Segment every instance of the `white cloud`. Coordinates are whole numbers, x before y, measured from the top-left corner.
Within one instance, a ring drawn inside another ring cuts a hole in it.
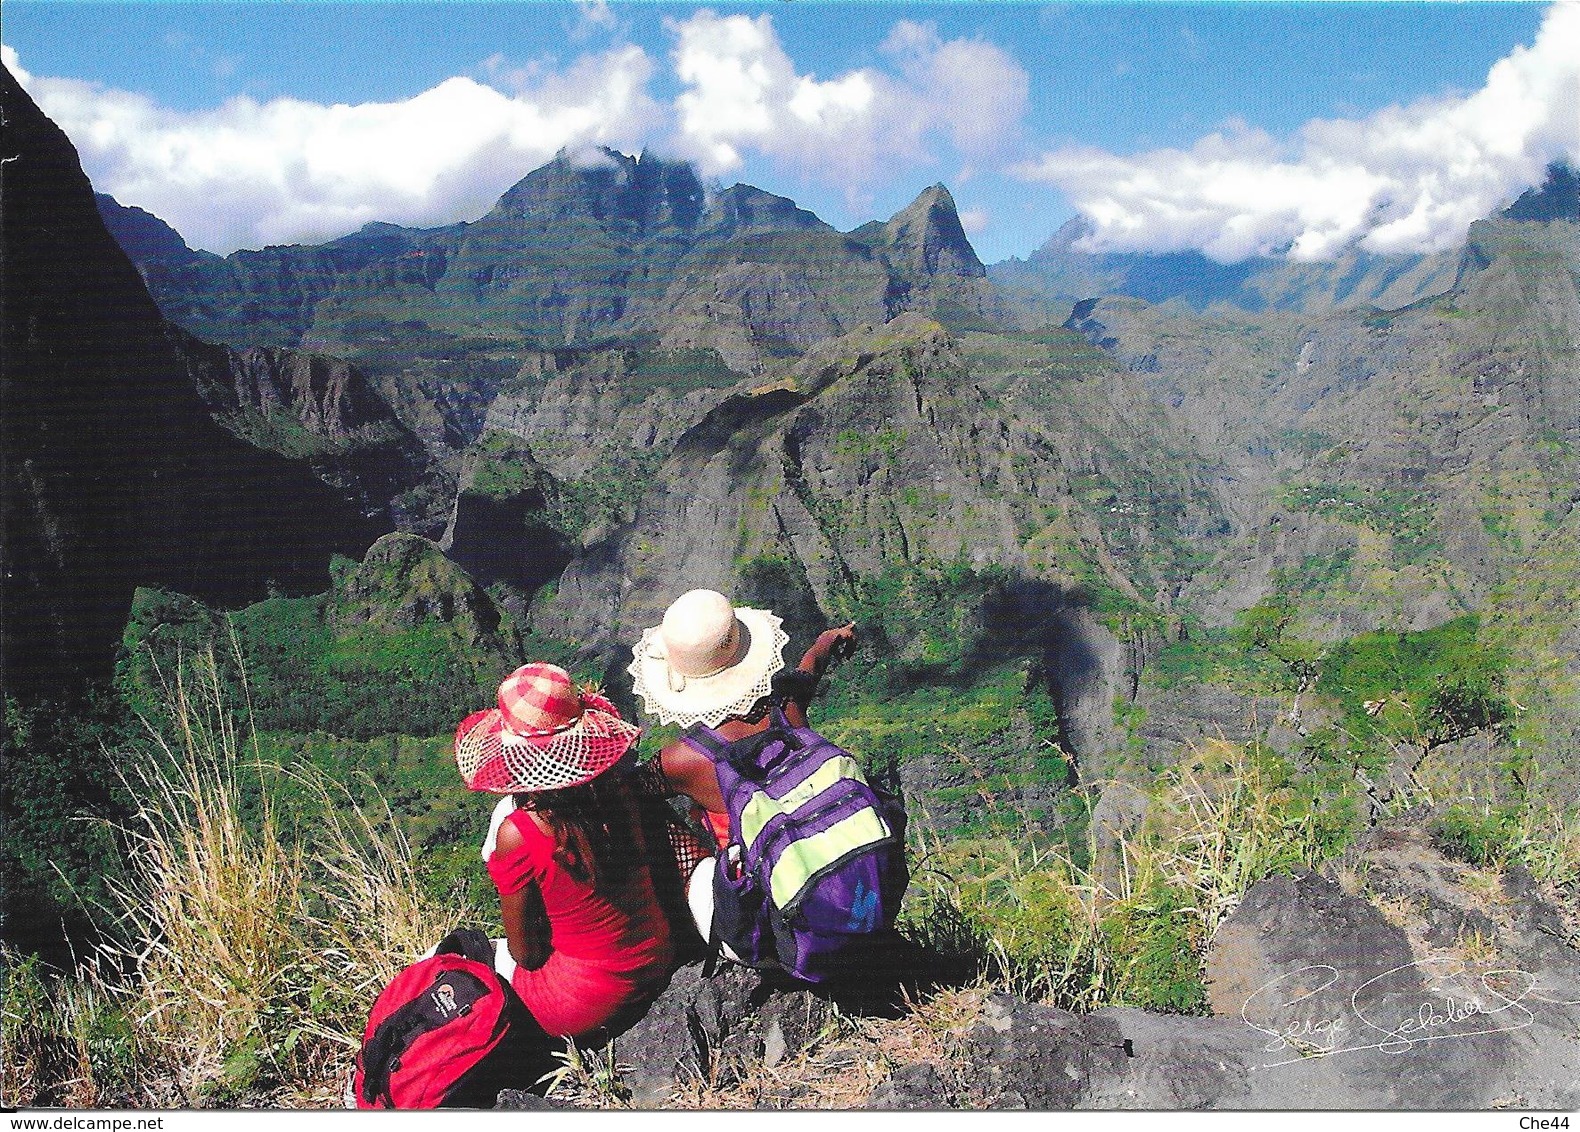
[[[973,162],[1001,161],[1017,134],[1027,101],[1028,76],[1006,53],[982,39],[943,40],[933,24],[899,20],[880,49],[882,64],[824,77],[801,72],[782,48],[770,17],[721,16],[702,10],[668,23],[679,90],[672,107],[653,101],[654,62],[640,46],[617,46],[561,64],[548,57],[519,63],[500,53],[478,63],[477,78],[454,77],[402,102],[327,105],[285,97],[265,102],[242,96],[199,111],[173,111],[145,95],[69,78],[27,75],[7,47],[6,62],[46,112],[71,137],[94,187],[166,219],[194,246],[219,252],[274,243],[314,242],[346,234],[372,219],[423,227],[477,217],[520,177],[561,150],[604,144],[630,152],[649,146],[696,161],[705,174],[723,174],[761,156],[808,180],[842,191],[853,206],[864,202],[882,178],[913,164],[971,169]],[[572,15],[588,32],[619,28],[607,0],[581,0]]]
[[[1085,246],[1095,250],[1199,250],[1224,261],[1285,252],[1295,259],[1327,259],[1353,245],[1378,253],[1443,251],[1458,245],[1471,223],[1506,204],[1525,187],[1540,182],[1545,165],[1559,158],[1580,162],[1580,3],[1553,3],[1532,45],[1516,49],[1492,67],[1482,88],[1467,97],[1430,99],[1355,119],[1314,120],[1284,142],[1235,123],[1185,149],[1163,149],[1128,157],[1086,147],[1066,147],[1017,168],[1019,176],[1059,187],[1096,230]]]
[[[941,40],[933,26],[902,19],[882,46],[895,69],[862,68],[825,79],[800,72],[782,48],[770,17],[722,16],[704,11],[668,25],[676,40],[673,66],[684,88],[676,100],[677,148],[712,175],[735,171],[752,154],[760,154],[827,184],[858,194],[897,162],[931,162],[936,139],[946,139],[964,156],[999,153],[1014,136],[1025,107],[1028,82],[1025,72],[998,47],[980,40]]]
[[[884,50],[900,62],[906,88],[897,93],[911,105],[913,129],[937,128],[946,131],[959,149],[968,155],[985,155],[1003,150],[1018,134],[1018,126],[1027,102],[1029,82],[1026,72],[1013,59],[995,45],[982,40],[941,40],[933,24],[899,21],[884,44]]]
[[[9,47],[4,62],[76,146],[85,170],[98,190],[149,210],[173,225],[192,245],[219,252],[274,243],[315,241],[345,234],[374,219],[424,227],[477,217],[519,178],[563,148],[599,144],[636,149],[662,116],[646,90],[653,63],[639,47],[627,46],[580,58],[563,70],[536,75],[536,85],[513,97],[466,77],[452,78],[404,102],[325,105],[285,98],[262,103],[240,96],[212,110],[177,113],[143,96],[76,80],[28,76]]]
[[[598,29],[610,31],[617,27],[618,21],[609,5],[608,0],[576,0],[582,26],[586,29]]]

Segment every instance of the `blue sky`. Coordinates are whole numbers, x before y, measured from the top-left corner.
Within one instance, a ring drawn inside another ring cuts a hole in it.
[[[509,185],[559,149],[605,145],[691,159],[720,185],[742,180],[791,197],[842,229],[891,214],[933,182],[949,185],[984,260],[1027,254],[1077,211],[1093,222],[1092,247],[1327,258],[1354,244],[1380,251],[1432,251],[1456,245],[1469,222],[1508,201],[1556,158],[1580,159],[1580,4],[1204,3],[804,3],[682,5],[653,3],[99,4],[5,0],[5,61],[76,144],[95,187],[163,216],[195,245],[217,250],[331,238],[373,219],[423,225],[476,218]]]

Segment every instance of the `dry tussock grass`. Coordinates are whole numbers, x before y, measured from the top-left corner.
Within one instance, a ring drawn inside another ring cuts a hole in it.
[[[218,667],[209,656],[182,668],[168,689],[170,732],[153,736],[153,756],[127,773],[136,809],[123,835],[129,848],[126,873],[113,884],[112,939],[62,978],[7,962],[3,1072],[6,1104],[54,1103],[85,1107],[338,1106],[371,1000],[392,975],[456,925],[457,909],[426,896],[417,881],[412,851],[386,812],[361,810],[342,790],[300,771],[295,782],[318,794],[321,813],[303,841],[284,837],[270,805],[270,782],[288,773],[257,762],[256,750],[225,709]]]

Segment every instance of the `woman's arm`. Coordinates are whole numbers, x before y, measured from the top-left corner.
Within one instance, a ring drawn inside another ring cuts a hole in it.
[[[856,646],[856,627],[854,621],[842,626],[825,630],[806,651],[797,668],[820,679],[829,662],[849,656]]]
[[[537,969],[546,963],[552,950],[550,926],[539,886],[534,882],[528,882],[520,891],[501,895],[501,912],[508,949],[517,964],[528,969]],[[496,852],[519,853],[523,844],[521,833],[509,821],[499,828]]]
[[[660,751],[658,762],[663,775],[674,793],[684,795],[707,810],[722,813],[726,807],[718,785],[716,772],[711,760],[684,742],[676,739]]]
[[[801,676],[789,682],[782,705],[787,721],[794,727],[807,726],[806,710],[821,678],[831,663],[851,654],[856,644],[856,630],[854,621],[842,626],[825,630],[805,652],[793,676]]]

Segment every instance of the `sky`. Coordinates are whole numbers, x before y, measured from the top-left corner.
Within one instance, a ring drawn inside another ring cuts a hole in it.
[[[94,3],[5,0],[3,62],[70,137],[95,188],[166,219],[194,246],[217,252],[335,238],[374,220],[423,227],[477,219],[518,179],[562,150],[581,156],[600,146],[693,161],[710,185],[744,182],[790,197],[842,230],[892,215],[932,183],[946,184],[984,261],[1027,256],[1073,215],[1086,217],[1090,251],[1201,251],[1226,263],[1257,254],[1327,260],[1355,246],[1373,252],[1436,252],[1458,246],[1469,224],[1510,202],[1556,159],[1580,163],[1580,1],[1444,3],[1037,3],[973,0],[681,4],[603,0],[483,3]]]

